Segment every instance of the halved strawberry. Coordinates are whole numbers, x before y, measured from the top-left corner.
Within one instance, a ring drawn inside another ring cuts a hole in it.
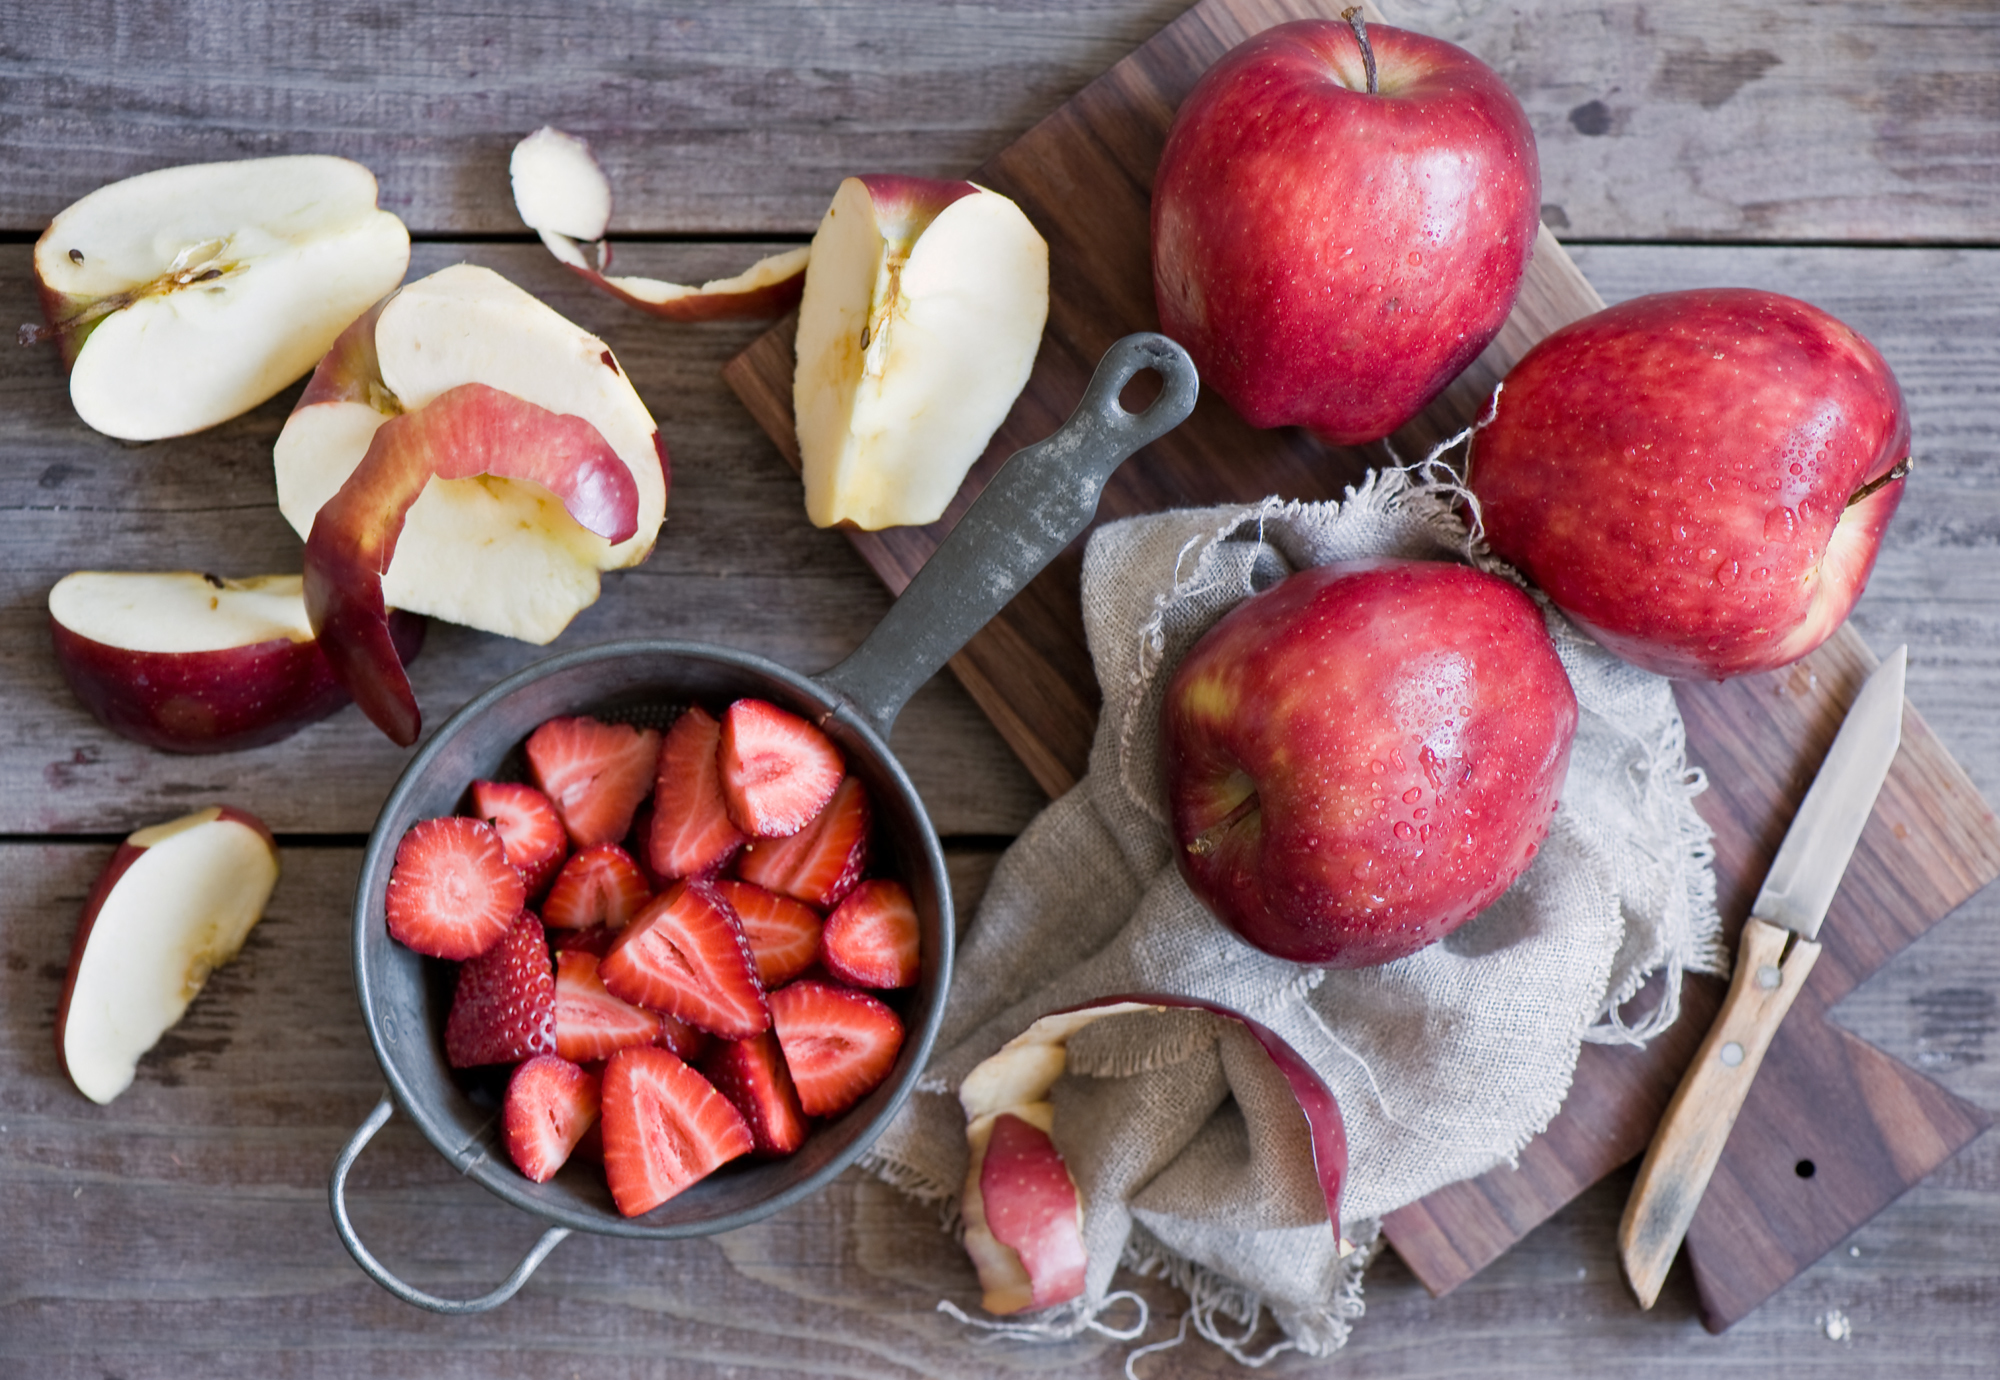
[[[720,1165],[753,1149],[753,1138],[740,1112],[705,1079],[670,1052],[647,1045],[620,1049],[607,1064],[603,1078],[601,1124],[606,1178],[618,1210],[627,1217],[645,1213],[670,1199]]]
[[[810,1129],[781,1051],[772,1033],[766,1031],[745,1041],[716,1041],[699,1065],[701,1071],[742,1114],[751,1132],[756,1153],[762,1156],[788,1156],[802,1145]]]
[[[866,791],[856,777],[844,778],[824,810],[804,829],[787,839],[754,840],[738,860],[737,873],[742,879],[825,910],[834,907],[863,876],[869,856],[871,812]]]
[[[729,706],[723,716],[718,760],[722,793],[732,822],[745,833],[760,838],[788,837],[806,827],[825,806],[842,780],[844,764],[839,752],[821,731],[802,718],[760,699],[740,699]]]
[[[568,851],[568,838],[551,801],[544,793],[525,783],[478,780],[471,786],[472,816],[490,822],[499,835],[508,860],[521,871],[529,899],[539,896],[558,872]]]
[[[904,1027],[894,1011],[872,996],[849,988],[809,980],[794,983],[769,994],[773,1028],[806,1114],[827,1117],[848,1109],[887,1078],[904,1038]]]
[[[714,1039],[708,1032],[668,1014],[660,1013],[661,1029],[654,1043],[672,1052],[690,1064],[697,1063]]]
[[[580,1062],[603,1059],[627,1045],[652,1043],[659,1037],[663,1016],[615,998],[603,985],[596,955],[571,948],[556,955],[554,1037],[556,1053],[569,1060]]]
[[[819,954],[822,922],[818,912],[802,902],[787,898],[743,880],[720,878],[712,885],[737,915],[762,985],[769,991],[804,973]]]
[[[768,1027],[769,1015],[751,956],[735,915],[712,887],[696,879],[678,883],[646,907],[624,930],[601,961],[599,971],[607,989],[620,999],[671,1015],[727,1039],[743,1039]]]
[[[554,1050],[555,983],[542,923],[530,912],[523,911],[498,945],[461,965],[445,1030],[445,1048],[450,1065],[460,1068],[517,1061]]]
[[[400,841],[385,895],[385,916],[389,934],[413,950],[432,956],[458,960],[469,959],[494,947],[507,933],[524,906],[527,892],[520,873],[508,860],[500,837],[491,825],[479,820],[450,816],[418,821]]]
[[[555,1054],[539,1054],[520,1064],[511,1076],[504,1096],[502,1114],[504,1140],[510,1158],[520,1172],[535,1182],[547,1182],[561,1168],[584,1135],[598,1122],[601,1089],[598,1077]]]
[[[652,890],[636,862],[616,843],[600,843],[580,850],[565,863],[540,910],[545,925],[561,929],[585,929],[602,924],[621,930],[652,898]]]
[[[625,839],[637,808],[652,789],[660,742],[658,731],[605,723],[582,716],[552,719],[540,725],[528,739],[524,748],[535,783],[551,800],[572,842],[579,848]]]
[[[878,989],[902,988],[916,981],[920,964],[920,933],[917,912],[908,890],[899,882],[889,879],[873,879],[858,884],[825,920],[819,953],[820,960],[835,978],[855,986]]]
[[[745,845],[745,835],[731,821],[723,798],[718,757],[722,725],[698,705],[685,711],[666,732],[659,756],[647,852],[651,869],[661,878],[676,879],[712,871],[723,865]]]

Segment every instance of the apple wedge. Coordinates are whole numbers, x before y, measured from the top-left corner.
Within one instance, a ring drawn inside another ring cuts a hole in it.
[[[760,260],[740,274],[692,287],[639,276],[606,276],[612,253],[605,238],[612,206],[611,185],[585,139],[545,126],[520,141],[510,159],[510,176],[518,213],[560,262],[611,295],[652,314],[679,322],[776,317],[799,301],[809,251],[802,247]],[[593,242],[597,259],[595,267],[586,258],[577,241]]]
[[[1347,1167],[1346,1137],[1337,1100],[1315,1070],[1274,1031],[1226,1007],[1194,998],[1150,994],[1108,997],[1041,1017],[977,1066],[962,1081],[958,1094],[967,1119],[968,1169],[960,1204],[965,1246],[979,1277],[986,1311],[1001,1315],[1054,1306],[1079,1296],[1084,1291],[1087,1257],[1082,1236],[1082,1199],[1053,1142],[1055,1108],[1048,1095],[1067,1067],[1067,1042],[1078,1030],[1107,1017],[1181,1009],[1198,1009],[1239,1023],[1262,1047],[1287,1082],[1306,1121],[1317,1175],[1341,1255],[1353,1249],[1339,1234],[1339,1202]]]
[[[237,580],[193,572],[85,572],[69,574],[51,589],[48,601],[57,662],[74,695],[98,721],[125,737],[165,751],[199,753],[236,751],[276,742],[337,711],[349,701],[310,629],[298,575],[269,575]],[[426,623],[416,615],[396,611],[388,621],[399,660],[412,661],[421,647]]]
[[[347,325],[401,281],[410,258],[408,233],[399,218],[378,208],[376,179],[365,167],[340,157],[304,155],[171,167],[102,187],[59,213],[36,244],[33,263],[48,328],[70,369],[70,395],[80,417],[91,427],[119,439],[142,441],[196,432],[252,409],[306,373]]]
[[[812,242],[797,330],[794,405],[809,518],[820,527],[840,525],[869,530],[938,520],[1029,379],[1049,309],[1047,244],[1012,200],[972,183],[871,175],[843,181]]]
[[[371,720],[400,743],[414,742],[421,719],[386,632],[385,610],[389,605],[542,645],[598,597],[600,571],[635,565],[649,554],[664,516],[669,464],[656,424],[605,344],[488,269],[459,264],[408,286],[350,328],[325,356],[275,445],[279,508],[306,540],[306,607],[338,677]]]
[[[279,876],[277,847],[268,829],[255,817],[229,806],[214,806],[133,833],[119,847],[90,893],[76,934],[55,1021],[55,1043],[63,1069],[82,1093],[103,1105],[131,1085],[139,1059],[178,1021],[212,970],[234,958],[261,915]]]

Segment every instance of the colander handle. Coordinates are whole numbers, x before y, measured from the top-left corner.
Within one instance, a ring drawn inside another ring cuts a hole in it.
[[[339,1238],[356,1262],[374,1281],[403,1301],[441,1314],[460,1315],[486,1312],[507,1301],[520,1289],[551,1251],[572,1232],[570,1228],[557,1226],[546,1231],[508,1277],[496,1288],[483,1296],[466,1300],[444,1299],[418,1289],[397,1277],[372,1254],[359,1238],[348,1215],[344,1192],[348,1174],[363,1148],[386,1123],[394,1111],[393,1097],[387,1092],[350,1139],[338,1159],[331,1178],[329,1193],[332,1213]]]

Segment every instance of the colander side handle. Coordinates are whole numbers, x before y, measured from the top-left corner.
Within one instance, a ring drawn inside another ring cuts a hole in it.
[[[555,1247],[571,1233],[571,1228],[556,1226],[546,1231],[500,1286],[480,1297],[464,1300],[446,1299],[415,1288],[392,1273],[361,1243],[348,1214],[345,1198],[346,1179],[360,1152],[389,1119],[394,1110],[393,1097],[387,1092],[347,1143],[336,1163],[329,1187],[331,1210],[339,1237],[354,1260],[376,1283],[405,1302],[440,1314],[461,1315],[486,1312],[509,1300],[522,1286]]]

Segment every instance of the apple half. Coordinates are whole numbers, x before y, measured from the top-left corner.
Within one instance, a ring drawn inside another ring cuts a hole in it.
[[[298,575],[270,575],[238,580],[194,572],[84,572],[69,574],[51,589],[48,602],[57,663],[72,691],[94,718],[121,735],[163,751],[194,753],[230,752],[274,743],[335,712],[350,701],[312,633]],[[426,625],[419,616],[396,610],[389,616],[391,636],[402,663],[416,658]]]
[[[608,293],[651,314],[679,322],[776,317],[799,301],[809,252],[804,246],[762,259],[738,275],[691,286],[638,276],[606,276],[612,253],[606,236],[612,205],[611,185],[585,139],[545,126],[517,143],[510,160],[510,176],[518,214],[540,237],[557,260]],[[598,263],[591,265],[577,242],[593,243]]]
[[[89,894],[73,945],[55,1022],[55,1044],[63,1069],[80,1091],[102,1105],[110,1102],[132,1083],[138,1061],[181,1017],[212,971],[236,956],[262,914],[279,876],[278,853],[271,832],[255,817],[229,806],[214,806],[135,832],[121,844]]]
[[[808,516],[816,525],[871,529],[935,522],[944,511],[1028,381],[1048,315],[1048,252],[1046,243],[1013,200],[974,184],[878,174],[843,180],[812,241],[797,331],[794,405]]]
[[[411,284],[350,327],[323,359],[278,440],[274,454],[280,510],[307,541],[303,584],[307,610],[336,675],[368,717],[400,744],[414,742],[421,718],[387,631],[389,606],[544,645],[598,597],[600,571],[636,565],[650,553],[665,513],[669,465],[658,427],[605,344],[490,270],[462,263]]]
[[[1065,1303],[1083,1293],[1088,1260],[1082,1233],[1083,1203],[1052,1139],[1055,1109],[1048,1094],[1067,1066],[1067,1042],[1077,1031],[1106,1017],[1181,1009],[1202,1010],[1240,1023],[1267,1053],[1286,1080],[1307,1123],[1317,1176],[1341,1255],[1354,1249],[1339,1233],[1339,1200],[1347,1169],[1346,1137],[1337,1099],[1310,1064],[1272,1030],[1227,1007],[1197,999],[1163,994],[1108,997],[1041,1017],[970,1072],[960,1084],[959,1097],[967,1119],[968,1169],[961,1200],[964,1241],[983,1288],[982,1306],[990,1313],[1004,1315]]]
[[[48,331],[58,345],[70,370],[70,396],[83,422],[116,439],[144,441],[196,432],[250,410],[305,374],[347,325],[401,281],[409,260],[409,235],[398,217],[377,207],[377,183],[368,169],[344,158],[304,155],[171,167],[101,187],[58,214],[36,244],[33,263]]]

